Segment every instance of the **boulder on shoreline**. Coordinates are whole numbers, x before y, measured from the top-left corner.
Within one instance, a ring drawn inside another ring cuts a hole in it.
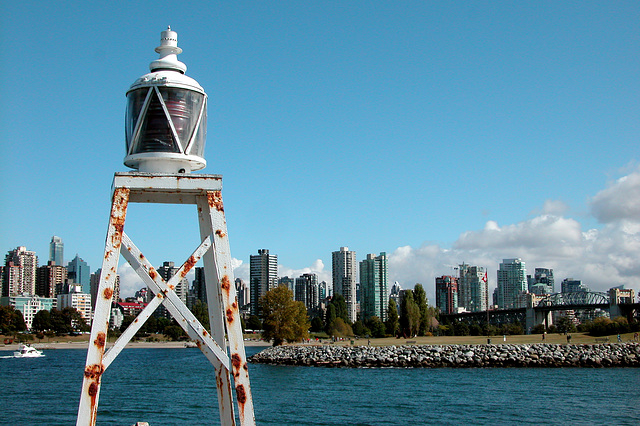
[[[334,367],[389,367],[412,368],[438,368],[447,367],[458,368],[501,367],[593,367],[640,367],[640,345],[636,343],[563,345],[542,343],[538,344],[512,345],[507,344],[467,345],[443,345],[363,346],[308,346],[300,345],[272,347],[250,357],[249,362],[266,364]]]

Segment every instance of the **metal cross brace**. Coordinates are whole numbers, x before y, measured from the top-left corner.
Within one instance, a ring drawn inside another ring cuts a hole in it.
[[[156,309],[163,303],[171,314],[211,362],[219,361],[226,369],[230,370],[229,358],[220,346],[212,339],[210,335],[177,295],[174,290],[176,285],[211,247],[211,237],[206,238],[172,278],[167,282],[156,272],[147,259],[123,231],[122,244],[126,250],[121,250],[121,253],[155,296],[153,299],[130,325],[110,349],[104,354],[103,365],[105,370]]]

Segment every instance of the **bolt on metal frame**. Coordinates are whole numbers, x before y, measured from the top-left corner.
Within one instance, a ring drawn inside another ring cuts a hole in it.
[[[221,425],[235,425],[236,421],[230,376],[232,374],[240,424],[249,426],[255,423],[247,364],[234,281],[225,216],[221,193],[222,179],[221,175],[164,174],[131,172],[114,174],[112,203],[99,286],[86,361],[82,390],[78,412],[77,425],[95,425],[102,374],[159,305],[163,304],[215,368]],[[197,206],[201,243],[173,277],[165,282],[142,253],[124,232],[127,207],[130,202],[141,203],[192,204]],[[120,254],[125,258],[155,296],[112,346],[106,350],[110,311]],[[200,259],[203,259],[211,334],[203,327],[174,291],[177,283],[191,270]]]

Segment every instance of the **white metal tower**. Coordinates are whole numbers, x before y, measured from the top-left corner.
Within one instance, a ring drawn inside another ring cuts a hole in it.
[[[163,304],[214,366],[221,425],[235,425],[235,407],[241,425],[255,425],[249,378],[233,274],[225,216],[221,193],[222,179],[221,175],[189,174],[205,167],[204,150],[206,135],[206,93],[195,80],[185,75],[186,67],[176,56],[183,51],[177,45],[177,33],[169,28],[161,34],[161,45],[155,49],[161,57],[150,64],[150,72],[136,80],[127,93],[126,136],[127,152],[123,163],[138,172],[115,173],[112,190],[112,202],[99,287],[86,362],[76,425],[95,425],[102,378],[104,372],[159,305]],[[177,274],[165,282],[124,231],[128,203],[194,204],[197,208],[201,243],[182,265]],[[120,254],[124,257],[155,296],[127,329],[110,348],[106,350],[110,310]],[[176,285],[201,258],[204,264],[207,297],[211,331],[207,331],[174,292]],[[235,406],[231,387],[235,390]]]

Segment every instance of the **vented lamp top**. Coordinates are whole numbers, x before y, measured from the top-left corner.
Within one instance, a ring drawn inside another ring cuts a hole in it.
[[[161,44],[155,49],[160,58],[150,63],[149,67],[151,72],[137,79],[131,86],[127,94],[127,106],[125,122],[126,152],[124,163],[127,167],[150,173],[187,173],[205,168],[204,149],[206,139],[207,95],[197,81],[184,74],[188,67],[176,58],[183,50],[177,46],[177,33],[169,28],[161,33]]]

